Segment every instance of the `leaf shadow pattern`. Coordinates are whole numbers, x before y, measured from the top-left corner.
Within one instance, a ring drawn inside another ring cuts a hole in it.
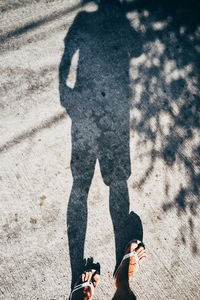
[[[199,81],[199,69],[200,65],[199,54],[200,23],[198,16],[200,5],[199,1],[162,1],[133,1],[129,6],[129,11],[127,15],[135,30],[143,33],[144,40],[143,47],[143,54],[138,58],[132,60],[130,66],[130,74],[132,81],[133,96],[132,101],[132,116],[131,128],[138,136],[138,147],[148,147],[150,161],[137,185],[140,189],[151,176],[154,170],[156,161],[160,160],[164,163],[166,172],[173,172],[176,167],[180,172],[172,174],[173,182],[167,180],[165,184],[166,197],[169,201],[162,206],[164,212],[175,210],[179,219],[187,217],[189,232],[188,237],[193,255],[198,254],[198,248],[195,238],[195,218],[197,221],[199,204],[200,162],[199,158],[200,151],[199,138],[200,116]],[[170,199],[168,191],[174,189],[176,191]],[[182,183],[178,182],[177,178],[182,176]],[[186,244],[186,238],[182,236],[182,241]]]

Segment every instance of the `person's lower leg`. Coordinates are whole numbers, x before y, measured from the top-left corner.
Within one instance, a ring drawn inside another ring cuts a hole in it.
[[[112,299],[113,300],[136,300],[136,298],[134,294],[130,289],[131,288],[124,288],[126,289],[120,288],[118,288],[115,293]]]

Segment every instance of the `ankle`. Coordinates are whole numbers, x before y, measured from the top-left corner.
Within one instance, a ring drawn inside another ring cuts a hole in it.
[[[117,290],[119,293],[123,293],[126,292],[127,294],[127,291],[130,291],[129,283],[126,281],[122,281],[120,282],[116,282],[116,286]]]
[[[132,299],[132,290],[131,292],[129,285],[128,287],[126,286],[121,286],[119,287],[118,287],[115,293],[113,298],[111,299],[114,300],[127,300]]]
[[[126,291],[130,289],[129,284],[128,277],[127,279],[125,278],[120,279],[122,278],[116,278],[115,284],[117,289],[123,290],[127,290]]]

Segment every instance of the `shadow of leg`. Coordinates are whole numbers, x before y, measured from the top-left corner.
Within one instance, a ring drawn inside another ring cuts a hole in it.
[[[87,222],[87,199],[89,188],[92,180],[84,180],[79,178],[74,180],[70,197],[68,205],[67,214],[67,226],[69,247],[69,251],[71,264],[72,274],[72,287],[82,271],[84,267],[84,260],[83,262],[84,254],[84,245],[86,232]]]
[[[128,222],[129,210],[129,199],[127,183],[124,179],[124,181],[117,181],[111,184],[110,187],[110,200],[109,198],[110,212],[111,216],[113,225],[115,238],[116,256],[116,268],[121,260],[124,252],[125,247],[128,241],[127,222]]]

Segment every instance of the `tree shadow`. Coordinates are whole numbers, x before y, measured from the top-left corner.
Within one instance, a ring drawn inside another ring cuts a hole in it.
[[[109,186],[110,190],[109,202],[115,237],[116,255],[116,267],[122,258],[123,252],[131,231],[127,231],[127,225],[130,219],[129,212],[129,199],[127,181],[131,173],[129,141],[130,137],[130,105],[131,93],[129,77],[129,68],[130,58],[139,56],[141,52],[141,36],[130,25],[123,8],[118,1],[100,1],[97,11],[89,12],[80,12],[76,17],[65,38],[65,47],[59,69],[59,84],[61,104],[64,106],[72,121],[71,135],[72,139],[72,150],[71,167],[73,178],[73,184],[67,210],[67,221],[69,248],[72,272],[72,286],[81,271],[84,257],[84,247],[87,222],[87,198],[94,172],[95,164],[98,158],[104,183]],[[65,83],[69,78],[71,68],[75,70],[75,85],[70,87]]]
[[[164,161],[166,173],[173,172],[177,167],[181,172],[173,175],[173,182],[167,179],[165,190],[168,201],[163,203],[163,212],[176,210],[180,222],[184,222],[185,217],[188,221],[188,228],[192,228],[187,237],[191,246],[192,254],[198,254],[198,248],[195,239],[195,228],[194,221],[197,217],[199,204],[199,185],[200,181],[199,164],[199,156],[200,152],[199,139],[200,115],[199,82],[199,69],[200,65],[199,54],[200,20],[198,14],[200,7],[199,1],[155,1],[133,1],[128,6],[128,17],[135,30],[143,33],[144,40],[143,45],[143,55],[137,60],[132,60],[133,100],[132,110],[134,116],[131,122],[131,129],[139,135],[138,147],[149,147],[149,153],[150,161],[138,183],[138,187],[142,187],[152,175],[158,160]],[[183,180],[182,184],[178,183],[179,175]],[[176,191],[170,199],[170,192]],[[181,240],[186,242],[186,238]]]

